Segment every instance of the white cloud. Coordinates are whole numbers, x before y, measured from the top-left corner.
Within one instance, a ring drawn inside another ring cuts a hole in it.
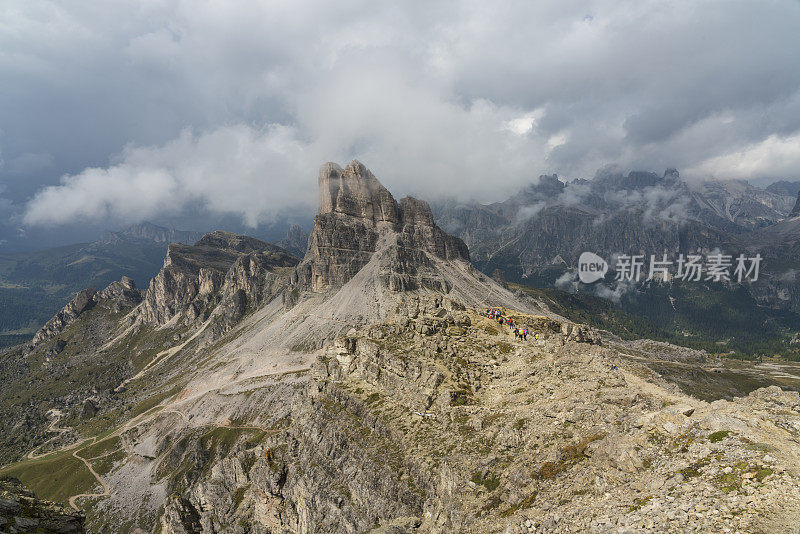
[[[575,291],[577,288],[577,277],[575,273],[570,271],[567,271],[557,278],[554,283],[555,287],[562,290],[567,291]]]
[[[542,201],[528,205],[524,206],[519,209],[516,214],[516,222],[523,222],[533,217],[542,211],[546,206],[546,202]]]
[[[761,141],[750,144],[740,149],[705,160],[690,170],[692,174],[719,177],[743,179],[758,178],[773,178],[777,176],[800,177],[800,134],[784,137],[772,135]]]
[[[240,125],[221,128],[208,133],[194,134],[187,129],[176,139],[159,147],[128,147],[118,158],[118,162],[106,168],[89,168],[76,175],[63,176],[60,185],[43,188],[29,203],[24,219],[27,224],[59,224],[67,221],[100,218],[129,222],[150,218],[162,213],[176,213],[190,205],[200,205],[213,212],[239,214],[247,225],[254,226],[285,210],[309,208],[316,194],[313,185],[313,169],[307,157],[307,146],[297,139],[293,129],[275,126],[262,130]]]
[[[593,288],[596,295],[602,298],[608,299],[615,303],[619,303],[626,294],[635,290],[635,284],[632,282],[617,281],[612,287],[602,283],[595,284]]]
[[[29,202],[25,219],[28,224],[54,223],[93,218],[130,221],[200,205],[212,211],[239,215],[251,227],[270,219],[280,210],[313,209],[307,200],[316,197],[316,171],[321,162],[330,160],[345,163],[354,157],[362,160],[395,195],[414,194],[427,198],[440,197],[505,199],[523,176],[527,178],[545,156],[537,137],[521,136],[504,126],[520,112],[482,100],[463,103],[447,99],[437,90],[392,70],[374,69],[360,75],[345,67],[332,74],[326,85],[295,96],[301,110],[294,125],[273,124],[263,129],[242,125],[227,126],[199,134],[184,131],[178,138],[156,147],[129,147],[115,159],[119,161],[106,168],[89,168],[76,175],[63,177],[60,184],[43,189]]]

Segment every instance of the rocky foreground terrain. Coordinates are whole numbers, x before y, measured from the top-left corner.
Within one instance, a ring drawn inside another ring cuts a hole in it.
[[[0,531],[9,534],[21,534],[31,532],[56,532],[62,534],[83,534],[85,531],[83,526],[84,518],[82,514],[52,502],[37,499],[34,493],[27,489],[16,479],[3,476],[0,480]]]
[[[163,269],[144,291],[124,280],[104,291],[84,293],[43,329],[34,344],[2,353],[3,474],[17,477],[44,497],[84,510],[89,532],[236,533],[341,532],[405,533],[422,532],[796,532],[800,517],[800,395],[777,387],[741,387],[727,400],[687,395],[691,373],[722,365],[702,353],[644,342],[626,342],[555,315],[538,301],[516,293],[473,269],[466,245],[438,228],[426,203],[410,198],[397,201],[362,164],[354,162],[343,168],[327,163],[320,172],[320,207],[304,259],[259,241],[220,232],[210,233],[193,246],[171,245]],[[486,316],[485,307],[496,307],[531,333],[526,340],[516,339],[509,328]],[[681,382],[666,366],[684,366]]]

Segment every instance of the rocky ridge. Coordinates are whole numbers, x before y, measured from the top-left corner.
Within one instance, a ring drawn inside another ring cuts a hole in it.
[[[275,268],[292,267],[298,260],[281,248],[256,239],[227,232],[216,231],[203,236],[194,246],[177,244],[170,245],[162,268],[153,279],[144,294],[141,306],[135,312],[135,322],[162,325],[172,320],[182,321],[187,324],[205,321],[222,301],[225,307],[234,307],[227,313],[238,320],[247,306],[247,297],[251,299],[250,306],[260,305],[264,299],[263,288],[271,286],[275,279],[268,279],[267,271]]]
[[[399,297],[396,318],[350,331],[320,355],[309,374],[262,385],[259,395],[284,395],[293,387],[296,393],[276,404],[274,417],[250,423],[264,441],[243,435],[227,453],[198,457],[177,492],[185,497],[168,501],[160,526],[166,532],[230,529],[240,520],[272,532],[292,531],[305,532],[583,532],[784,531],[800,517],[799,458],[790,445],[800,424],[800,396],[776,388],[762,389],[733,402],[704,402],[688,397],[650,371],[621,358],[614,349],[603,347],[597,334],[584,326],[506,309],[504,314],[539,334],[539,340],[522,342],[480,312],[443,297]],[[178,405],[189,422],[211,406],[206,399]],[[187,450],[170,465],[183,465],[191,451]],[[227,394],[243,399],[241,390],[229,387]],[[151,439],[146,432],[133,439],[144,444]],[[174,437],[154,449],[169,450]]]
[[[794,200],[783,193],[760,189],[742,181],[714,181],[692,184],[683,181],[676,170],[669,169],[662,175],[649,172],[601,172],[592,180],[560,181],[557,176],[540,176],[537,182],[524,188],[504,202],[488,205],[445,203],[436,206],[436,220],[442,227],[464,239],[472,252],[473,260],[485,273],[499,267],[514,279],[534,276],[535,272],[561,262],[573,267],[581,251],[592,250],[602,255],[618,253],[688,253],[718,248],[735,250],[750,248],[764,241],[761,230],[774,226],[790,215]]]
[[[98,292],[93,288],[88,288],[79,292],[69,303],[52,318],[35,334],[28,348],[31,350],[42,343],[55,337],[71,324],[75,322],[83,313],[91,309],[101,300],[109,302],[114,309],[118,311],[138,305],[142,298],[141,292],[137,289],[133,280],[124,275],[121,280],[113,282],[103,290]]]
[[[146,221],[141,223],[133,225],[119,232],[104,232],[93,245],[101,245],[116,244],[132,240],[137,240],[168,244],[173,243],[178,243],[189,244],[193,243],[202,237],[201,233],[190,231],[183,231],[159,226]]]
[[[0,531],[9,534],[24,534],[28,533],[53,534],[84,534],[84,515],[52,502],[37,499],[34,493],[29,490],[16,479],[3,476],[0,480]]]

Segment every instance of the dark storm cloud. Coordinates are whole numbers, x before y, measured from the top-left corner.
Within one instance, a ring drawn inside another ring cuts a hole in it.
[[[497,201],[543,172],[588,177],[605,164],[660,170],[674,165],[693,178],[796,178],[800,175],[800,6],[795,0],[758,1],[432,2],[390,3],[362,2],[184,1],[54,2],[14,0],[0,4],[0,148],[5,207],[28,225],[88,220],[135,221],[200,205],[213,212],[237,214],[250,226],[269,220],[282,210],[309,209],[314,203],[315,171],[322,161],[361,158],[393,191]]]

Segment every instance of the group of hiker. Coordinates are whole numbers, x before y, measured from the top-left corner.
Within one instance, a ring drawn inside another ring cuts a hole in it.
[[[512,317],[506,317],[502,315],[502,311],[498,308],[486,308],[486,314],[488,318],[495,320],[501,325],[507,325],[512,331],[516,339],[520,339],[526,341],[529,334],[528,326],[517,326]],[[534,338],[538,339],[539,335],[534,332]]]

